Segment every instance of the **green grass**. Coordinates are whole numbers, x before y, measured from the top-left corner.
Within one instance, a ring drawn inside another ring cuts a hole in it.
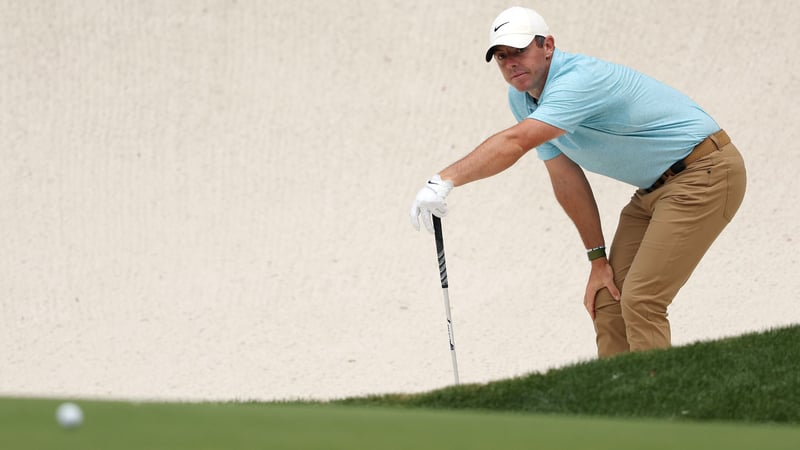
[[[171,450],[234,449],[412,449],[416,450],[471,449],[596,449],[600,450],[667,449],[796,449],[800,443],[800,428],[774,425],[755,426],[724,423],[704,423],[533,415],[497,412],[413,410],[399,408],[359,407],[313,404],[296,405],[260,404],[171,404],[81,401],[87,419],[82,427],[72,430],[59,429],[52,417],[58,401],[5,399],[0,402],[0,449],[167,449]]]
[[[704,342],[665,350],[627,354],[618,357],[593,361],[518,378],[478,385],[462,385],[418,395],[390,395],[348,399],[338,402],[349,405],[369,405],[461,409],[473,409],[618,417],[631,417],[785,423],[800,424],[800,325],[711,342]]]
[[[615,449],[800,449],[800,326],[666,350],[625,355],[607,360],[594,361],[523,377],[484,384],[464,385],[416,395],[388,395],[346,399],[327,403],[136,403],[109,401],[79,401],[87,420],[75,431],[58,428],[53,415],[60,399],[0,398],[0,449],[367,449]]]

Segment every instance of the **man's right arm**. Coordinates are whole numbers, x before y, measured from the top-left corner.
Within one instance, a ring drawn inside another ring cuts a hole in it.
[[[455,187],[498,174],[511,166],[530,150],[548,141],[564,134],[564,130],[534,119],[525,119],[517,124],[490,137],[465,157],[438,173],[442,179],[451,181]]]
[[[489,138],[463,158],[432,177],[417,194],[410,211],[411,224],[418,229],[420,218],[429,232],[433,233],[432,214],[442,218],[447,212],[446,197],[454,186],[458,186],[497,174],[508,168],[519,160],[529,150],[563,134],[564,130],[533,119],[527,119]]]

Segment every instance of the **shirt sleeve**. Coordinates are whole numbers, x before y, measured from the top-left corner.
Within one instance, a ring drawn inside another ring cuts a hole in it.
[[[599,73],[594,73],[590,67],[581,67],[549,81],[543,96],[537,109],[528,116],[564,130],[568,133],[572,133],[581,125],[586,125],[602,116],[605,109],[609,107],[608,97],[609,91],[604,86]]]
[[[524,93],[519,93],[513,88],[509,87],[509,102],[510,108],[517,122],[520,122],[526,119],[533,117]],[[557,147],[550,143],[544,143],[536,148],[537,156],[544,161],[551,159],[562,153]]]
[[[540,160],[545,161],[552,159],[558,156],[562,153],[556,146],[549,142],[547,142],[535,148],[536,149],[537,155]]]

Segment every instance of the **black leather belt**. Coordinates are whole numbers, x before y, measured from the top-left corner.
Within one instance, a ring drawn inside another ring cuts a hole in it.
[[[659,188],[671,177],[680,173],[688,166],[694,162],[714,152],[722,149],[723,147],[731,142],[730,138],[724,130],[720,130],[704,139],[701,143],[696,146],[689,155],[675,163],[666,171],[648,188],[644,189],[645,192],[649,193]]]

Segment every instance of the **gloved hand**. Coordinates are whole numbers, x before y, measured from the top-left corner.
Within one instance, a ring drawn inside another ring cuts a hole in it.
[[[433,176],[417,194],[411,208],[410,215],[411,222],[415,229],[419,230],[419,218],[421,217],[426,229],[431,233],[434,233],[432,214],[443,218],[447,213],[447,206],[445,199],[454,186],[451,181],[443,181],[438,174]]]

